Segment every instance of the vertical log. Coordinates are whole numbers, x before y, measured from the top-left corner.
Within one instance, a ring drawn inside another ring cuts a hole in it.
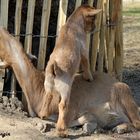
[[[109,19],[109,0],[106,0],[105,9],[106,25],[105,36],[105,42],[106,40],[105,46],[106,44],[105,51],[105,65],[107,66],[105,66],[107,69],[108,72],[108,57],[109,43],[109,25],[108,27]]]
[[[104,9],[106,1],[104,1],[103,4],[102,8],[103,6],[102,10],[103,9],[101,22],[101,26],[100,29],[101,27],[100,36],[100,40],[99,51],[98,66],[98,70],[99,72],[103,72],[103,65],[105,50],[104,39],[105,35],[104,37],[105,33],[105,26],[106,28],[105,23],[106,23],[105,16],[105,9],[104,11],[105,7]]]
[[[108,73],[113,74],[113,68],[114,54],[114,48],[115,34],[115,27],[110,27],[110,31],[109,36],[110,34],[110,40],[108,50]]]
[[[1,3],[0,8],[1,6],[0,10],[1,8],[0,15],[0,26],[2,26],[6,28],[7,30],[8,22],[8,12],[9,4],[9,0],[1,0]]]
[[[22,4],[23,0],[16,0],[16,5],[15,18],[15,36],[18,41],[20,37],[19,35],[20,33],[21,20],[21,16]]]
[[[115,64],[114,68],[115,66],[115,71],[117,79],[119,79],[121,82],[122,78],[122,74],[123,60],[123,30],[122,15],[122,0],[118,0],[118,13],[117,24],[116,31],[115,46]]]
[[[65,23],[67,14],[68,0],[60,0],[59,5],[58,17],[57,24],[57,35],[59,33],[60,29]]]
[[[111,26],[116,22],[116,20],[114,16],[116,11],[115,6],[114,4],[115,0],[110,0],[109,3],[109,9],[110,23],[109,36],[110,36],[109,40],[108,53],[108,73],[113,74],[113,68],[114,54],[114,46],[115,48],[114,44],[115,38],[115,33],[116,27],[115,26]]]
[[[83,0],[76,0],[75,9],[76,9],[81,5],[82,1]]]
[[[90,49],[90,45],[91,41],[90,43],[91,39],[91,34],[90,33],[86,35],[86,46],[88,50],[88,54],[89,54],[89,52],[91,48]],[[93,6],[93,4],[94,0],[88,0],[88,5]],[[90,56],[88,56],[88,57],[89,57]],[[89,59],[90,61],[90,58]],[[90,65],[90,62],[89,63]]]
[[[0,26],[2,26],[6,28],[7,30],[8,22],[8,14],[9,0],[1,0],[0,3]],[[3,91],[3,87],[4,81],[2,77],[6,76],[5,75],[5,70],[1,70],[1,72],[0,77],[1,75],[0,79],[1,83],[0,81],[0,91]],[[0,96],[2,96],[2,93],[0,93]]]
[[[21,16],[22,2],[24,0],[16,0],[16,4],[15,19],[15,36],[18,41],[20,37],[19,38],[20,30],[21,20]],[[11,88],[12,96],[11,94],[12,98],[16,96],[16,78],[14,73],[12,73],[11,82]]]
[[[110,14],[110,25],[111,23],[110,30],[110,40],[108,54],[108,69],[109,73],[114,74],[115,70],[115,66],[114,64],[116,63],[114,57],[115,57],[116,49],[115,51],[115,46],[116,40],[115,42],[116,36],[116,29],[118,28],[116,28],[118,25],[118,17],[120,6],[119,7],[120,3],[120,0],[116,1],[117,0],[113,0],[111,1],[110,2],[109,8],[110,12],[109,10]],[[117,51],[119,52],[119,53],[117,53],[118,56],[119,54],[121,52],[119,51],[118,50],[120,49],[120,47],[116,48],[118,49]],[[119,62],[116,64],[121,63],[123,62]]]
[[[26,29],[26,34],[27,34],[25,38],[24,48],[27,53],[31,53],[32,45],[32,36],[33,26],[34,16],[35,2],[37,0],[28,0],[28,9],[27,14]]]
[[[2,69],[0,69],[0,98],[2,96],[3,88],[3,86],[4,82],[3,77],[5,73],[6,72]]]
[[[93,47],[92,45],[91,57],[90,59],[91,61],[91,71],[92,73],[95,72],[96,62],[97,58],[97,54],[99,43],[99,32],[96,32],[93,37],[92,42]],[[96,29],[99,30],[100,29],[101,19],[101,13],[97,14],[95,22]],[[103,0],[98,0],[97,5],[97,9],[101,9],[102,7]]]
[[[88,4],[93,7],[94,0],[88,0]]]
[[[42,13],[41,26],[41,31],[40,36],[41,34],[39,49],[38,65],[38,67],[37,65],[38,69],[42,69],[40,70],[44,69],[45,65],[45,59],[46,55],[47,43],[48,30],[49,22],[50,15],[51,3],[52,0],[44,0],[43,5]]]

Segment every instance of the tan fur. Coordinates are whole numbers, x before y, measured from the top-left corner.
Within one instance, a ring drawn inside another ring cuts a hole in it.
[[[89,6],[85,5],[84,6],[80,6],[68,19],[66,23],[61,29],[57,38],[55,47],[51,55],[48,63],[46,67],[45,76],[45,83],[44,83],[46,94],[47,94],[51,93],[53,88],[55,88],[60,95],[61,96],[61,100],[59,106],[59,116],[57,126],[58,130],[63,130],[67,127],[64,121],[66,112],[67,112],[71,90],[71,88],[74,78],[74,76],[78,69],[80,64],[80,61],[84,71],[83,74],[84,79],[91,81],[93,80],[92,75],[90,71],[89,64],[89,60],[88,51],[86,48],[86,33],[94,30],[94,16],[101,11]]]
[[[122,131],[123,127],[127,133],[129,129],[130,125],[139,130],[140,128],[140,119],[138,107],[135,102],[132,96],[131,97],[131,92],[128,86],[124,83],[118,82],[109,75],[102,73],[95,73],[93,76],[93,81],[89,83],[82,79],[82,75],[77,75],[74,81],[72,88],[68,112],[66,114],[65,121],[70,128],[77,125],[83,125],[86,123],[94,122],[98,124],[98,126],[103,127],[113,127],[118,126],[115,130]],[[26,97],[28,103],[28,107],[29,115],[33,117],[36,115],[41,118],[43,117],[48,118],[52,114],[58,114],[58,105],[60,100],[60,96],[54,88],[51,94],[51,99],[47,97],[47,94],[45,94],[44,83],[45,78],[44,73],[39,71],[35,69],[30,61],[26,55],[20,43],[6,31],[2,28],[0,28],[0,57],[6,64],[12,68],[21,87]],[[23,67],[21,69],[21,63]],[[49,105],[47,109],[47,104]],[[15,55],[18,54],[18,57]]]

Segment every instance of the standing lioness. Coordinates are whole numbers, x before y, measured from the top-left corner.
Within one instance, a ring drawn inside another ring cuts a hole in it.
[[[57,124],[57,129],[63,133],[66,127],[65,119],[65,115],[68,110],[67,111],[71,91],[71,87],[74,79],[74,75],[77,71],[81,62],[84,71],[83,74],[84,79],[91,81],[92,81],[92,75],[90,71],[89,66],[88,52],[86,48],[86,33],[92,31],[94,28],[94,16],[101,11],[94,8],[86,5],[87,6],[80,6],[68,19],[65,25],[62,27],[58,36],[54,50],[50,57],[50,59],[47,65],[45,73],[45,80],[44,87],[45,85],[46,96],[48,96],[51,92],[54,87],[55,87],[56,91],[61,95],[61,100],[59,104],[59,116]],[[43,113],[42,116],[43,118]]]

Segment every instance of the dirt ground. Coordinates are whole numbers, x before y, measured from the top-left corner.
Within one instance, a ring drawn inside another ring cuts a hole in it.
[[[43,121],[37,118],[29,118],[26,113],[22,111],[22,107],[19,102],[15,101],[10,101],[5,98],[0,98],[0,139],[5,140],[57,140],[61,139],[57,137],[56,134],[54,127],[49,127],[54,125],[54,123],[52,122],[47,121]],[[124,30],[123,34],[124,44],[124,62],[123,77],[123,81],[127,83],[131,88],[133,92],[133,95],[139,106],[140,104],[140,16],[136,16],[130,15],[132,16],[124,16]],[[70,136],[69,138],[65,138],[65,140],[75,139],[80,140],[139,140],[140,138],[140,132],[136,132],[124,134],[120,135],[109,132],[101,134],[96,133],[89,136],[84,135],[82,131],[82,128],[78,128],[74,129],[70,129],[69,131]],[[47,129],[42,126],[46,126],[47,123]],[[2,103],[2,100],[4,100],[5,104]],[[43,131],[47,131],[47,132],[44,133]]]

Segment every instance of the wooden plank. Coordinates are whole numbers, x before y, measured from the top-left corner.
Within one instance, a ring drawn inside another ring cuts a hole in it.
[[[101,27],[100,36],[100,40],[99,51],[98,66],[98,70],[99,72],[103,72],[103,65],[105,50],[105,46],[104,42],[105,34],[105,26],[106,28],[105,23],[106,23],[105,14],[105,5],[106,1],[105,0],[102,7],[104,8],[102,8],[103,12],[102,13],[101,25],[100,29]]]
[[[8,22],[8,12],[9,4],[9,0],[1,0],[0,3],[0,26],[2,26],[6,28],[7,30]],[[4,81],[2,77],[6,76],[5,75],[5,70],[0,70],[0,91],[3,91]],[[0,92],[0,96],[2,96],[2,92]]]
[[[90,33],[86,35],[86,46],[88,50],[88,55],[89,53],[89,52],[91,48],[90,49],[91,38],[91,34]],[[88,5],[93,6],[93,4],[94,0],[88,0]],[[89,59],[90,61],[90,58]],[[90,65],[90,62],[89,63]]]
[[[81,5],[82,1],[83,0],[76,0],[75,6],[75,10],[76,9]]]
[[[115,27],[111,26],[108,27],[110,27],[109,30],[109,39],[108,54],[108,73],[113,74],[113,62],[114,52],[114,48],[115,34]],[[110,23],[108,24],[112,24],[113,22],[112,16],[114,11],[113,12],[113,7],[114,5],[113,4],[114,0],[110,1],[109,2],[109,16],[110,22],[109,20]]]
[[[105,9],[105,15],[107,23],[105,31],[105,42],[106,40],[105,45],[105,66],[108,72],[108,55],[109,41],[109,28],[108,24],[109,20],[109,10],[108,12],[109,8],[109,0],[106,0]]]
[[[28,9],[27,14],[26,29],[26,34],[27,34],[25,38],[24,48],[27,53],[31,53],[32,47],[32,36],[33,26],[34,16],[35,4],[36,0],[28,0]]]
[[[109,36],[110,34],[110,39],[108,51],[108,73],[113,74],[113,62],[114,60],[113,61],[114,57],[114,53],[115,49],[114,51],[115,47],[114,49],[115,34],[115,28],[114,27],[110,27],[110,31]]]
[[[20,32],[21,20],[21,16],[22,4],[23,0],[16,0],[16,5],[15,18],[15,36],[18,41],[20,37],[19,36]]]
[[[44,37],[41,37],[40,40],[39,50],[38,63],[38,67],[37,65],[38,69],[39,69],[43,70],[45,66],[46,49],[47,48],[46,44],[47,44],[48,28],[49,24],[50,13],[51,5],[51,0],[44,0],[43,5],[42,13],[41,26],[41,31],[40,35]]]
[[[6,28],[7,30],[8,20],[8,12],[9,4],[9,0],[1,0],[1,6],[0,4],[1,9],[0,7],[1,10],[0,15],[1,13],[0,20],[0,26],[2,26]]]
[[[115,73],[114,69],[114,65],[115,49],[115,38],[116,28],[116,24],[118,20],[118,1],[112,0],[113,1],[109,1],[109,6],[110,22],[111,26],[110,27],[110,39],[108,53],[108,72],[113,75],[115,74],[114,71]]]
[[[94,35],[92,41],[92,42],[91,57],[90,55],[91,59],[90,57],[91,64],[91,71],[92,73],[95,72],[97,58],[97,54],[99,45],[99,33],[101,33],[97,31]],[[96,15],[95,25],[97,30],[101,29],[100,28],[101,20],[101,13],[100,13]],[[97,9],[101,9],[102,7],[103,0],[98,0],[97,5]]]
[[[21,18],[22,3],[23,0],[16,0],[16,4],[15,17],[15,36],[18,41],[20,37],[19,36],[20,32]],[[11,93],[12,95],[11,96],[12,98],[16,96],[16,78],[14,73],[12,73],[11,80]]]
[[[68,0],[60,0],[59,5],[58,17],[57,24],[57,34],[58,34],[61,28],[65,23],[67,14]]]
[[[122,0],[118,0],[116,4],[118,9],[117,10],[118,12],[117,17],[118,15],[117,20],[116,34],[115,43],[115,68],[116,78],[120,80],[121,82],[122,78],[122,74],[123,62],[123,30],[122,15]]]
[[[4,82],[3,77],[5,75],[5,71],[2,69],[0,69],[0,96],[2,96],[3,86]]]
[[[89,5],[93,7],[94,0],[88,0],[88,5]]]

